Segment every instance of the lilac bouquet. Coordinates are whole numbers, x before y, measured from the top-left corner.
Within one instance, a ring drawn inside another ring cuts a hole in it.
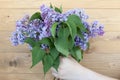
[[[102,36],[104,33],[103,29],[103,25],[102,25],[97,21],[91,22],[93,23],[88,23],[87,20],[89,18],[87,14],[86,15],[83,9],[75,9],[69,10],[63,13],[62,12],[62,7],[58,8],[51,5],[50,6],[50,7],[43,5],[40,8],[41,12],[37,12],[30,17],[27,15],[21,19],[16,22],[16,29],[13,33],[11,37],[11,42],[12,40],[13,45],[17,46],[17,45],[26,43],[29,44],[31,52],[32,52],[32,67],[39,63],[41,60],[43,64],[43,69],[45,74],[49,71],[51,67],[55,68],[57,70],[59,66],[60,62],[60,56],[62,56],[66,57],[71,56],[76,60],[78,61],[78,62],[82,60],[84,51],[86,51],[89,47],[89,40],[97,36]]]

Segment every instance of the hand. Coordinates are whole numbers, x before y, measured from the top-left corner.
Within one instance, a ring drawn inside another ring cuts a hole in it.
[[[52,69],[52,74],[57,78],[59,78],[65,80],[118,80],[116,79],[104,76],[95,72],[88,69],[80,65],[78,62],[71,58],[67,58],[63,57],[65,58],[61,58],[60,67],[59,65],[58,72],[53,68]]]
[[[78,62],[71,58],[67,58],[63,57],[65,58],[61,58],[61,62],[59,68],[58,69],[58,73],[53,67],[52,70],[52,74],[57,78],[63,79],[66,80],[79,80],[76,78],[80,77],[79,73],[80,69],[79,71],[80,67],[82,67]]]

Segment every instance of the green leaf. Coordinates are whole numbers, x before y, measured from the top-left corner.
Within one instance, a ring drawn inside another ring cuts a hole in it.
[[[32,64],[31,68],[40,62],[43,58],[45,54],[45,51],[40,48],[39,46],[35,46],[32,50]]]
[[[74,48],[70,51],[71,56],[76,60],[79,62],[80,61],[76,55]]]
[[[60,63],[60,57],[58,56],[54,62],[53,65],[53,66],[58,72],[58,68]]]
[[[76,55],[79,60],[82,60],[82,56],[83,56],[80,48],[76,48],[75,53],[76,51]]]
[[[74,44],[74,42],[71,36],[69,36],[68,39],[68,46],[70,50],[73,48]]]
[[[50,49],[50,54],[54,60],[58,57],[59,53],[56,49],[55,47],[54,47]]]
[[[35,19],[42,19],[41,16],[40,12],[37,12],[35,13],[31,16],[30,21],[34,20]]]
[[[56,28],[58,24],[56,21],[52,26],[52,28],[50,30],[53,37],[55,38],[56,32]]]
[[[47,54],[47,56],[46,54],[43,60],[43,65],[44,73],[45,75],[52,66],[54,61],[51,56]]]
[[[52,43],[54,43],[54,39],[51,35],[49,38],[50,39]]]
[[[83,59],[83,52],[80,48],[76,47],[74,47],[71,51],[71,56],[79,62],[81,62],[79,61]]]
[[[78,36],[82,39],[84,40],[84,36],[80,30],[81,29],[77,28],[77,36]]]
[[[74,50],[71,50],[70,53],[73,58],[78,61],[75,54]]]
[[[68,16],[68,20],[69,20],[73,21],[78,27],[81,23],[81,22],[80,18],[76,15],[73,14],[73,15]]]
[[[27,43],[32,47],[34,47],[36,43],[34,39],[33,38],[29,38],[29,37],[25,39],[25,43]]]
[[[62,6],[61,4],[60,8],[61,14],[63,11]]]
[[[49,46],[53,45],[52,44],[51,40],[48,38],[44,38],[38,42],[40,43],[38,44],[47,44]]]
[[[69,50],[68,47],[69,49],[68,44],[69,44],[68,41],[68,37],[70,33],[69,34],[69,29],[67,28],[60,28],[58,34],[58,38],[55,39],[55,43],[54,44],[57,50],[63,54],[64,56],[68,56],[69,52]]]
[[[55,11],[61,13],[62,13],[62,10],[56,7],[55,6]]]
[[[78,33],[77,36],[78,36],[82,39],[84,40],[84,36],[80,33]]]
[[[65,23],[68,25],[70,32],[71,35],[74,42],[74,39],[77,34],[77,27],[73,21],[68,19],[69,20]]]
[[[68,21],[69,20],[73,22],[78,26],[76,27],[79,27],[82,32],[87,32],[87,30],[83,24],[82,23],[81,19],[76,15],[71,15],[68,17]]]
[[[52,4],[50,2],[50,8],[53,8]]]

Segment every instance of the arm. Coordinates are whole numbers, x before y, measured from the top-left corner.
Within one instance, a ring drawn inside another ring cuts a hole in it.
[[[90,70],[91,69],[88,69],[82,66],[77,62],[74,60],[72,60],[68,58],[62,58],[61,61],[58,71],[57,73],[57,71],[53,69],[53,75],[58,78],[66,80],[118,80],[113,78],[112,78],[104,76],[105,75],[102,75]]]

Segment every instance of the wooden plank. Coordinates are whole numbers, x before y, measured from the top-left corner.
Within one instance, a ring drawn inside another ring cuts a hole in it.
[[[78,0],[74,1],[70,0],[72,1],[68,0],[26,0],[22,1],[18,0],[0,0],[0,8],[39,8],[40,5],[45,4],[49,5],[51,2],[53,5],[60,6],[58,5],[63,5],[64,8],[80,8],[78,7],[85,8],[114,8],[112,9],[116,8],[120,8],[120,7],[119,3],[120,5],[120,0]],[[68,3],[73,3],[71,4]]]
[[[109,53],[116,52],[120,52],[120,32],[106,32],[104,36],[103,37],[99,37],[91,40],[91,46],[89,52],[92,52],[90,53],[95,52],[111,52]],[[1,31],[0,34],[1,35],[0,38],[1,38],[0,41],[1,42],[0,47],[0,52],[5,52],[3,53],[12,52],[19,52],[17,53],[25,52],[29,52],[27,45],[21,45],[16,47],[12,46],[11,42],[10,41],[11,32],[7,31]]]
[[[22,73],[20,74],[25,73],[43,73],[43,69],[42,71],[43,68],[41,64],[43,63],[38,64],[40,65],[37,65],[33,68],[32,69],[30,68],[32,64],[31,58],[31,54],[29,53],[18,53],[20,54],[16,53],[1,53],[0,56],[1,54],[0,58],[1,62],[0,60],[0,73]]]
[[[34,68],[30,69],[31,63],[31,54],[27,47],[27,45],[22,45],[15,47],[12,46],[9,40],[11,32],[15,29],[15,21],[20,18],[25,14],[31,14],[37,11],[39,11],[39,6],[44,3],[48,5],[50,2],[54,5],[58,6],[62,4],[65,11],[72,8],[86,8],[86,12],[90,15],[90,20],[88,21],[98,20],[105,25],[105,30],[106,32],[104,36],[102,37],[96,38],[93,40],[91,40],[91,45],[90,50],[86,52],[87,54],[84,55],[84,58],[81,63],[82,65],[91,69],[102,74],[117,78],[120,78],[120,26],[119,28],[120,24],[120,0],[77,0],[73,2],[74,1],[66,0],[26,0],[22,1],[18,0],[0,0],[0,48],[0,79],[3,80],[43,80],[44,78],[43,74],[42,67],[41,63],[35,66]],[[48,72],[46,80],[52,80],[51,72]],[[73,4],[68,4],[68,3],[72,3]]]
[[[113,77],[118,78],[120,79],[120,57],[117,57],[120,55],[120,51],[119,53],[115,54],[117,53],[111,53],[113,54],[107,53],[103,53],[95,54],[97,53],[89,54],[84,55],[84,58],[81,63],[82,65],[89,68],[89,69],[93,69],[92,70],[105,75]]]
[[[86,9],[86,13],[90,15],[90,19],[88,21],[90,22],[96,20],[100,21],[101,23],[105,25],[105,31],[120,31],[120,26],[119,28],[120,22],[119,24],[120,20],[120,16],[119,13],[120,15],[120,10],[118,9],[112,10],[114,9],[105,9],[107,10],[101,9]],[[13,31],[15,28],[15,22],[19,19],[26,14],[30,14],[30,15],[37,11],[39,11],[39,9],[1,9],[0,12],[2,16],[0,16],[0,32],[1,30],[6,31],[6,30],[9,31]],[[67,9],[64,9],[65,12]],[[96,13],[97,11],[97,15]]]
[[[39,76],[40,78],[40,75],[43,75],[42,66],[43,65],[39,64],[33,68],[32,69],[28,68],[31,66],[31,58],[30,54],[26,53],[21,53],[23,54],[19,53],[20,54],[16,53],[1,53],[0,56],[0,75],[3,74],[9,74],[7,73],[12,74],[32,74],[30,73],[34,74],[32,75],[40,73]],[[82,65],[93,70],[102,74],[103,74],[113,77],[119,78],[119,75],[117,74],[120,74],[120,54],[118,53],[94,53],[90,54],[86,54],[85,53],[84,58],[81,63]],[[49,75],[52,72],[48,72]],[[112,74],[113,73],[115,74]]]
[[[17,74],[13,73],[15,74],[0,74],[0,79],[3,80],[44,80],[44,75],[42,74]],[[53,80],[53,76],[50,75],[52,74],[48,74],[47,76],[46,74],[45,80]]]

